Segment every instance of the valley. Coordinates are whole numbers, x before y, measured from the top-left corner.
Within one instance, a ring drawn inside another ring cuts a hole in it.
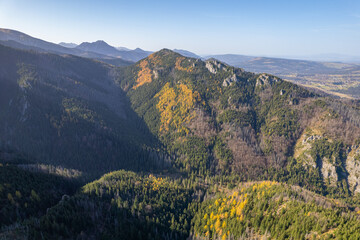
[[[360,163],[360,102],[356,98],[357,66],[295,61],[292,69],[268,59],[246,59],[237,67],[235,61],[226,65],[226,59],[214,56],[206,60],[198,58],[187,51],[163,49],[153,53],[147,52],[140,56],[127,49],[120,50],[100,41],[67,48],[59,45],[54,46],[26,35],[27,41],[13,43],[17,38],[10,34],[11,38],[0,37],[0,157],[0,239],[268,239],[356,239],[360,237]],[[341,76],[352,70],[351,81],[335,79],[326,83],[330,91],[351,95],[351,98],[337,98],[322,92],[326,87],[322,84],[319,91],[304,86],[316,84],[314,78],[321,79],[319,71],[326,75]],[[302,71],[300,78],[285,71]],[[127,52],[132,58],[118,57],[122,51]],[[344,81],[346,86],[337,88],[335,83]],[[127,64],[113,64],[114,60]]]

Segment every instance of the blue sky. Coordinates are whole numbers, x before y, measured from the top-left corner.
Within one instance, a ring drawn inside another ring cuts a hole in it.
[[[186,49],[199,54],[209,54],[230,53],[269,56],[293,56],[335,53],[360,56],[360,0],[257,0],[237,1],[225,0],[221,1],[185,0],[179,1],[167,0],[127,1],[73,0],[69,1],[65,0],[58,1],[46,0],[0,0],[0,27],[14,29],[45,40],[58,43],[62,41],[79,43],[86,41],[104,40],[112,45],[133,48],[139,47],[149,50],[158,50],[162,48],[171,48]]]

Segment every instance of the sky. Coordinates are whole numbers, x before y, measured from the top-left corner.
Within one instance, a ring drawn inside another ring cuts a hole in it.
[[[20,31],[35,37],[56,43],[63,42],[70,42],[77,43],[103,40],[114,46],[121,46],[133,49],[139,47],[143,49],[155,51],[164,48],[175,49],[185,49],[202,55],[211,54],[224,54],[228,53],[258,56],[307,56],[321,54],[342,54],[356,56],[360,56],[360,0],[240,0],[236,1],[228,0],[215,1],[187,0],[176,1],[172,0],[135,0],[127,1],[119,0],[115,1],[107,0],[63,0],[59,1],[47,0],[0,0],[0,28],[7,28]]]

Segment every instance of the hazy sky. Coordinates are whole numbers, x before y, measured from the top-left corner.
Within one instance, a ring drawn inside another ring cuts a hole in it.
[[[45,40],[57,43],[61,41],[79,43],[86,41],[104,40],[112,45],[133,48],[139,47],[148,50],[158,50],[162,48],[171,48],[185,49],[201,54],[235,53],[239,54],[283,56],[334,53],[353,55],[360,55],[360,0],[241,0],[235,1],[227,0],[209,1],[197,0],[166,1],[158,0],[104,1],[96,0],[62,0],[58,1],[46,0],[0,0],[0,27],[14,29]]]

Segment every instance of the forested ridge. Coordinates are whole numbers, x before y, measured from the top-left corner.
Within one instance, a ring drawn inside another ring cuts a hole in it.
[[[256,74],[232,67],[214,59],[205,61],[184,57],[165,48],[130,66],[116,67],[97,61],[76,57],[17,50],[0,45],[0,208],[1,224],[0,237],[6,239],[239,239],[266,237],[272,239],[355,239],[359,238],[360,144],[359,102],[333,99],[267,74]]]

